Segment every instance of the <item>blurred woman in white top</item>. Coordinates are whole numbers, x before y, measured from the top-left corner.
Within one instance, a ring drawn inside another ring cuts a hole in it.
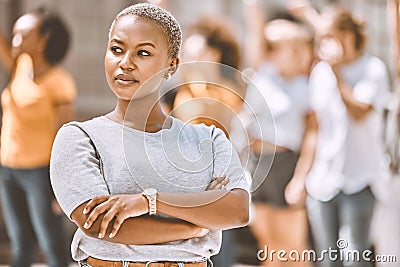
[[[267,55],[253,78],[255,86],[250,86],[247,91],[245,103],[251,110],[256,120],[248,125],[247,129],[251,142],[251,151],[254,158],[254,168],[252,172],[252,199],[255,209],[255,217],[250,226],[257,240],[259,248],[264,250],[264,254],[260,255],[262,263],[271,266],[304,266],[304,262],[297,262],[290,260],[286,262],[270,257],[269,252],[265,251],[266,245],[268,250],[302,251],[307,248],[307,221],[304,207],[305,193],[304,181],[311,167],[314,155],[317,131],[316,117],[310,106],[308,84],[308,74],[313,58],[313,41],[312,34],[301,22],[284,19],[274,19],[266,24],[264,35],[267,42]]]
[[[317,251],[340,248],[343,244],[338,241],[341,232],[340,238],[345,238],[349,249],[356,249],[361,253],[365,250],[370,249],[369,232],[374,203],[373,190],[379,187],[373,186],[386,177],[388,168],[385,163],[384,148],[382,141],[383,113],[389,86],[387,70],[383,62],[376,57],[368,55],[365,51],[366,43],[366,37],[364,31],[364,24],[348,12],[337,9],[322,14],[326,23],[320,44],[319,53],[320,58],[326,60],[317,64],[312,73],[310,80],[313,107],[316,111],[320,130],[314,166],[307,180],[306,186],[309,196],[307,203],[309,218],[316,245]],[[343,266],[343,262],[326,259],[320,266]],[[351,261],[345,266],[371,266],[369,261],[355,261]]]

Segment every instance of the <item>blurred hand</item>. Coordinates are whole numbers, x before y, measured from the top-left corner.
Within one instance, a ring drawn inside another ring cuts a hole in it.
[[[329,64],[334,65],[340,64],[343,59],[343,48],[339,41],[335,39],[331,38],[323,38],[320,42],[318,47],[317,54],[320,59],[328,62]]]
[[[226,184],[228,184],[229,180],[225,175],[221,177],[214,177],[211,182],[206,189],[206,191],[210,190],[221,189],[225,189]]]
[[[291,206],[296,207],[304,207],[307,194],[306,192],[305,185],[305,179],[300,177],[293,177],[288,184],[285,189],[285,199],[287,203]]]
[[[308,0],[292,0],[288,2],[287,6],[288,10],[293,16],[298,17],[303,17],[307,9],[311,7],[311,5]]]

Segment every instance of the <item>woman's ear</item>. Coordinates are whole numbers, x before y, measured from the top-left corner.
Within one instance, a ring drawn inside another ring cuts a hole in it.
[[[178,58],[173,58],[172,60],[171,58],[170,66],[168,70],[168,71],[171,75],[175,73],[177,69],[180,62],[180,59]]]

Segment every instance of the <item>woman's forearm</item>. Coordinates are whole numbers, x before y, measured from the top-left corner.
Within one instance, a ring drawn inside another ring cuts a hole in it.
[[[157,206],[157,211],[189,222],[198,226],[212,230],[221,230],[243,226],[247,224],[249,219],[249,197],[247,192],[241,189],[234,189],[230,191],[222,190],[214,190],[197,193],[166,193],[164,192],[158,193]]]
[[[389,0],[387,3],[388,23],[391,35],[393,40],[394,46],[394,55],[396,59],[395,64],[396,78],[399,79],[400,77],[400,23],[400,0]]]
[[[301,177],[305,178],[311,169],[314,159],[317,142],[318,126],[315,111],[307,115],[306,122],[306,131],[303,140],[299,158],[294,173],[294,177]]]
[[[6,71],[10,72],[12,67],[13,61],[10,48],[7,41],[6,40],[2,34],[0,32],[0,62]]]
[[[244,3],[246,1],[243,1],[244,6],[244,16],[246,28],[245,33],[247,42],[245,42],[246,49],[244,50],[246,54],[245,57],[249,66],[255,69],[261,64],[265,57],[266,45],[263,37],[264,35],[264,26],[266,22],[262,12],[262,1],[259,0],[252,3]]]
[[[358,101],[353,95],[351,88],[351,86],[342,79],[336,72],[337,82],[338,82],[338,86],[343,102],[345,105],[349,114],[357,121],[359,121],[365,118],[368,113],[373,109],[371,105]]]
[[[108,228],[106,234],[102,239],[110,242],[130,245],[134,245],[157,244],[205,236],[204,235],[209,231],[205,229],[185,222],[168,221],[156,218],[151,218],[147,216],[142,216],[140,217],[130,218],[124,221],[116,235],[110,239],[109,235],[112,227],[112,223]],[[83,210],[86,204],[86,202],[77,208],[72,214],[71,216],[73,220],[82,231],[87,235],[94,238],[99,238],[99,234],[100,224],[105,214],[100,215],[99,217],[89,229],[83,227],[88,215],[83,215]]]

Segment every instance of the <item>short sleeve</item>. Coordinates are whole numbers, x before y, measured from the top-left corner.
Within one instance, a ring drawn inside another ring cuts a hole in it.
[[[89,137],[78,127],[71,125],[64,125],[58,132],[53,145],[50,163],[50,176],[51,182],[56,198],[66,215],[70,217],[72,213],[78,206],[91,199],[97,196],[109,194],[105,181],[101,173],[99,160],[96,156],[96,152]]]
[[[326,103],[330,101],[329,97],[338,93],[337,86],[337,81],[331,67],[327,62],[322,61],[317,63],[311,72],[309,80],[309,90],[310,104],[310,108],[315,111],[326,108]]]
[[[353,94],[356,99],[361,102],[372,105],[374,107],[381,107],[387,99],[386,98],[389,91],[389,82],[386,68],[383,62],[378,59],[373,57],[369,61],[364,75],[362,79],[355,84],[353,88]]]
[[[246,174],[244,170],[241,165],[239,158],[235,150],[230,142],[226,137],[222,130],[217,128],[213,128],[212,135],[213,144],[214,164],[213,177],[221,177],[225,174],[228,179],[229,177],[229,182],[226,186],[226,189],[231,190],[237,188],[250,192],[250,187],[249,183],[246,179]]]
[[[55,106],[72,103],[75,100],[77,93],[75,82],[71,75],[64,70],[60,68],[55,71],[55,73],[53,78],[50,82],[49,88],[53,103]]]

